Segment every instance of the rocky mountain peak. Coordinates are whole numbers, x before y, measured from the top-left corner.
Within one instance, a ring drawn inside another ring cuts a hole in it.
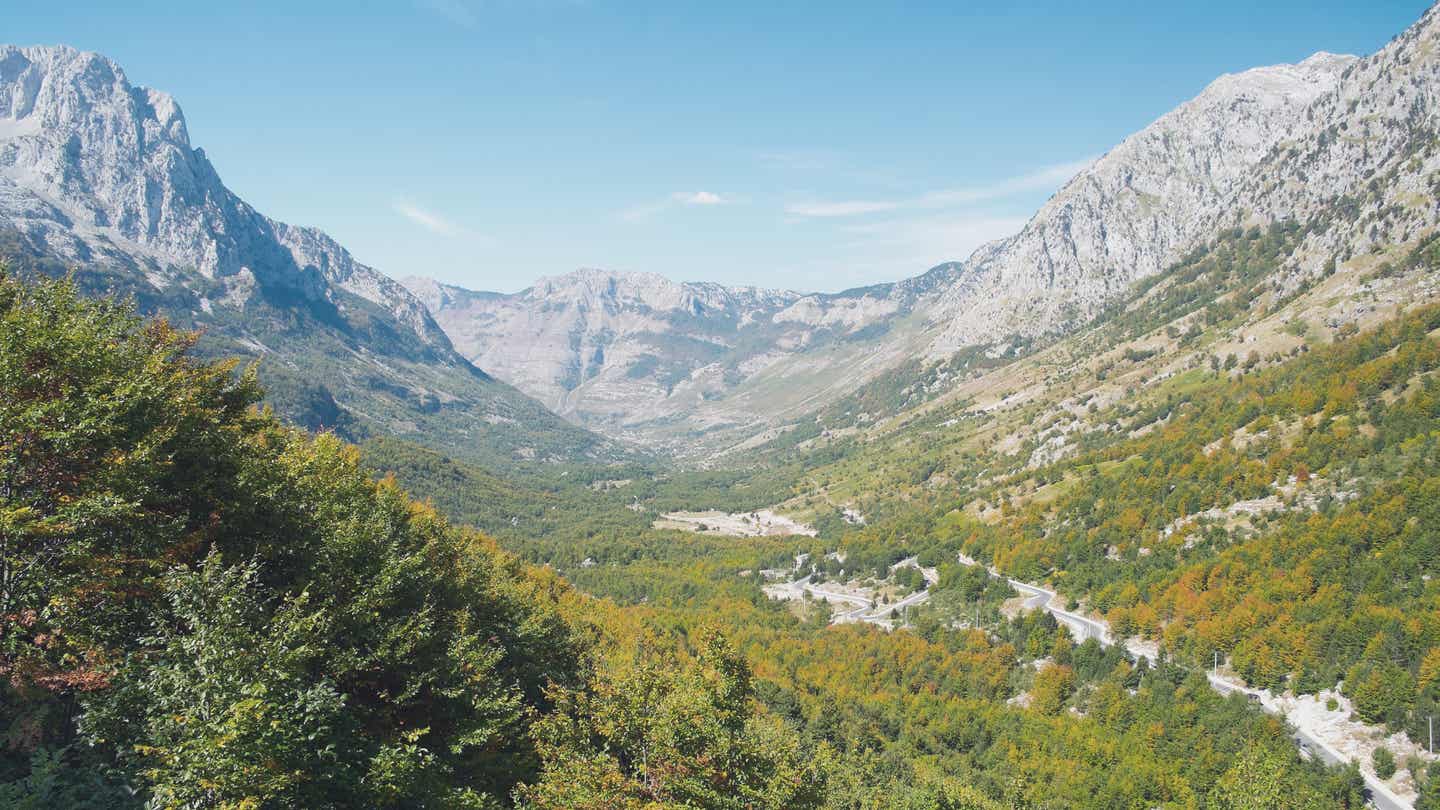
[[[452,305],[435,313],[462,351],[547,403],[595,425],[633,424],[656,413],[657,389],[665,396],[664,410],[704,430],[728,420],[762,423],[783,411],[771,392],[814,386],[808,395],[794,397],[812,405],[832,399],[841,389],[828,383],[838,374],[854,383],[918,356],[940,361],[969,346],[1008,343],[1008,337],[1053,334],[1087,322],[1143,278],[1154,276],[1228,228],[1310,217],[1345,194],[1354,192],[1423,142],[1439,107],[1433,42],[1440,17],[1434,10],[1379,53],[1365,59],[1321,51],[1295,64],[1261,67],[1219,76],[1194,96],[1115,146],[1061,188],[1016,235],[982,246],[963,262],[942,265],[915,279],[832,295],[784,293],[746,299],[746,307],[713,306],[743,297],[738,291],[592,270],[546,279],[521,295],[469,309]],[[1401,241],[1435,216],[1416,210],[1365,237],[1352,229],[1308,236],[1312,244],[1294,260],[1313,264],[1376,239]],[[1428,196],[1416,179],[1440,168],[1439,156],[1399,175],[1388,212]],[[698,302],[710,326],[688,332],[654,313],[682,311]]]
[[[181,108],[169,94],[130,84],[122,68],[105,56],[64,46],[28,47],[0,46],[0,217],[50,252],[71,261],[91,261],[118,251],[147,266],[149,283],[158,288],[192,285],[188,273],[219,283],[208,292],[221,305],[239,305],[261,288],[332,306],[338,289],[383,308],[428,344],[448,352],[448,341],[422,304],[397,283],[358,262],[330,237],[316,229],[292,226],[265,218],[226,188],[202,150],[192,148]]]
[[[261,358],[260,375],[276,408],[297,424],[368,434],[373,430],[411,435],[471,458],[579,457],[602,446],[598,439],[567,424],[527,398],[476,369],[456,351],[419,299],[397,282],[362,263],[322,230],[269,220],[227,189],[202,151],[192,147],[179,104],[164,93],[131,84],[120,67],[104,56],[61,46],[26,48],[0,45],[0,254],[23,272],[59,273],[74,269],[83,290],[134,297],[143,310],[203,330],[200,352]]]
[[[105,56],[63,45],[26,47],[0,46],[0,112],[7,118],[54,130],[70,130],[85,127],[114,127],[117,140],[126,141],[140,148],[157,141],[188,149],[190,145],[183,114],[172,97],[160,91],[130,85],[122,68]]]

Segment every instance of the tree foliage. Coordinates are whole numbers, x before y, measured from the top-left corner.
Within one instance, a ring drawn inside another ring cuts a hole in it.
[[[252,407],[259,397],[251,373],[189,357],[195,336],[138,319],[122,304],[82,299],[67,281],[22,285],[0,276],[0,636],[0,720],[8,730],[10,756],[43,765],[64,749],[92,774],[123,773],[159,806],[480,806],[539,767],[526,729],[535,711],[548,707],[545,689],[583,683],[583,645],[558,610],[564,586],[552,577],[527,571],[481,536],[455,527],[359,465],[357,452],[331,436],[306,437]],[[10,760],[6,770],[27,772],[30,796],[38,795],[33,767]]]

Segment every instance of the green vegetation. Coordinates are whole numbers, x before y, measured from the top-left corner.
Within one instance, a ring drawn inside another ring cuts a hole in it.
[[[763,504],[789,500],[824,516],[828,503],[856,500],[872,520],[862,528],[822,520],[819,541],[734,541],[650,538],[663,548],[570,574],[586,589],[673,614],[669,622],[690,623],[695,615],[729,617],[768,694],[770,648],[756,634],[782,637],[797,667],[809,661],[773,610],[738,583],[735,571],[787,565],[787,554],[843,548],[847,562],[822,564],[824,576],[885,576],[889,566],[912,555],[942,571],[931,604],[914,617],[915,633],[941,649],[949,627],[979,623],[1013,651],[999,690],[974,692],[948,684],[940,691],[989,703],[1023,694],[1042,715],[1070,709],[1095,717],[1087,700],[1118,660],[1077,672],[1073,662],[1031,673],[1025,662],[1074,656],[1035,628],[1002,620],[1000,605],[1013,594],[953,560],[962,549],[1022,578],[1050,581],[1083,610],[1100,613],[1121,633],[1148,636],[1178,665],[1204,668],[1216,653],[1253,685],[1309,693],[1343,684],[1359,718],[1423,739],[1423,722],[1440,698],[1440,594],[1437,590],[1436,491],[1437,310],[1418,310],[1367,332],[1348,326],[1328,335],[1280,313],[1307,282],[1282,295],[1269,281],[1306,229],[1284,225],[1267,230],[1230,231],[1136,293],[1073,343],[1094,348],[1164,334],[1171,344],[1118,350],[1110,375],[1131,374],[1124,396],[1109,403],[1077,393],[1079,429],[1068,435],[1069,452],[1047,460],[1033,438],[1003,453],[990,446],[1001,426],[1035,436],[1067,418],[1046,415],[1055,399],[1023,404],[1005,416],[973,415],[965,401],[909,414],[870,436],[822,437],[826,419],[849,425],[841,412],[775,441],[751,467],[691,478],[695,490],[675,489],[689,507],[722,493],[765,479]],[[976,757],[946,758],[950,743],[922,746],[923,711],[847,708],[895,732],[871,740],[885,756],[934,775],[958,775],[993,798],[1014,797],[992,779],[1001,764]],[[1264,356],[1257,350],[1201,355],[1202,347],[1258,317],[1276,315],[1288,337],[1318,341]],[[1289,796],[1299,795],[1290,777],[1265,776],[1286,746],[1281,740],[1272,757],[1235,746],[1218,755]],[[858,394],[852,408],[872,397],[881,411],[920,402],[900,376]],[[828,696],[834,686],[810,684],[766,698],[773,710],[800,719],[807,691]],[[1168,378],[1137,388],[1134,376],[1180,352],[1194,352],[1197,360]],[[1061,342],[996,362],[991,371],[1007,373],[1006,363],[1045,363],[1074,350]],[[1220,799],[1218,776],[1183,776],[1216,806],[1246,806],[1236,794]],[[1424,240],[1397,265],[1399,275],[1436,272]],[[1062,375],[1048,398],[1084,391],[1084,377]],[[1250,511],[1229,512],[1232,503],[1261,503]],[[863,738],[867,731],[846,727],[844,739]]]
[[[141,266],[118,250],[92,266],[68,267],[20,231],[0,225],[0,262],[8,262],[14,274],[26,279],[69,278],[87,295],[125,297],[143,314],[168,316],[177,328],[200,331],[192,351],[199,357],[214,359],[241,357],[258,359],[256,374],[267,402],[285,422],[311,429],[327,428],[354,442],[375,435],[405,434],[420,443],[482,465],[519,465],[525,462],[608,460],[621,456],[617,449],[593,434],[569,424],[510,387],[477,370],[442,342],[427,341],[380,306],[335,287],[320,298],[290,289],[258,288],[241,308],[209,305],[223,294],[223,287],[196,274],[185,274],[186,282],[157,287],[146,278],[166,268]]]
[[[1163,274],[1154,275],[1137,283],[1128,296],[1115,303],[1100,320],[1111,341],[1132,339],[1199,313],[1182,335],[1177,326],[1174,331],[1186,344],[1195,340],[1205,327],[1229,323],[1248,313],[1252,305],[1270,291],[1276,270],[1311,231],[1289,221],[1267,228],[1229,229],[1209,244],[1196,249]],[[1132,361],[1147,359],[1131,349],[1125,358]],[[1275,299],[1268,304],[1278,307],[1285,299]]]
[[[135,319],[122,305],[81,300],[67,282],[26,286],[0,276],[0,617],[0,669],[5,673],[0,718],[11,739],[0,765],[4,789],[25,802],[123,781],[156,806],[481,806],[486,795],[502,796],[539,767],[527,727],[534,712],[550,705],[545,688],[582,683],[580,640],[558,614],[559,583],[523,569],[484,539],[409,501],[391,481],[374,482],[351,449],[329,435],[312,440],[251,409],[260,396],[252,374],[190,359],[194,336]],[[36,773],[63,761],[61,785]]]
[[[1430,334],[1440,323],[1440,310],[1430,309],[1308,353],[1289,363],[1237,377],[1221,377],[1197,392],[1173,396],[1125,415],[1135,424],[1164,423],[1141,438],[1112,442],[1056,465],[1045,474],[1076,482],[1055,501],[1019,509],[1002,529],[974,528],[962,546],[1021,576],[1052,577],[1108,617],[1117,632],[1147,634],[1190,663],[1202,664],[1218,649],[1254,685],[1315,691],[1343,681],[1361,719],[1407,730],[1414,739],[1440,696],[1440,590],[1430,581],[1440,567],[1440,515],[1432,514],[1440,489],[1434,426],[1440,417],[1440,385],[1431,373],[1440,363],[1440,346]],[[1267,495],[1279,486],[1288,492],[1240,528],[1186,517]],[[1232,439],[1243,427],[1254,438],[1242,445]]]
[[[281,414],[321,435],[305,435],[258,406],[265,371],[212,360],[197,335],[137,318],[126,305],[80,297],[73,282],[0,280],[0,708],[8,743],[0,757],[0,805],[210,807],[1360,807],[1359,772],[1301,761],[1283,724],[1240,697],[1220,697],[1197,672],[1217,653],[1250,684],[1310,693],[1342,683],[1358,718],[1418,737],[1440,698],[1440,431],[1440,309],[1417,309],[1377,328],[1336,330],[1333,340],[1279,353],[1205,351],[1219,334],[1271,312],[1292,341],[1313,337],[1266,281],[1304,229],[1228,231],[1073,341],[1017,341],[887,377],[740,462],[688,472],[636,457],[497,466],[500,455],[452,450],[443,430],[400,440],[348,415],[336,396],[295,377],[304,411]],[[766,599],[764,569],[787,569],[802,552],[815,562],[815,580],[884,579],[903,594],[926,588],[910,557],[940,575],[905,632],[833,625],[824,603]],[[1077,645],[1047,613],[1014,613],[1015,592],[956,553],[965,552],[1020,578],[1049,581],[1079,608],[1159,644],[1160,659],[1133,661],[1092,641]],[[651,529],[658,514],[684,509],[752,510],[784,503],[820,528],[820,537],[730,538]],[[1115,346],[1087,372],[1064,371],[1044,394],[995,413],[936,398],[952,381],[991,373],[1008,379],[998,398],[1024,389],[1023,367],[1056,368]],[[1434,251],[1422,242],[1386,279],[1433,270]],[[1440,782],[1423,764],[1405,763],[1431,808]],[[858,414],[906,409],[900,419],[866,434]],[[1178,351],[1194,355],[1175,372],[1137,386]],[[837,503],[863,507],[866,525],[847,524]],[[1101,398],[1083,385],[1126,385],[1124,396]],[[1377,751],[1375,769],[1394,774],[1401,764]]]
[[[1383,779],[1387,779],[1394,775],[1397,769],[1397,765],[1393,753],[1387,748],[1382,746],[1375,749],[1372,756],[1373,762],[1377,775]]]
[[[479,533],[455,526],[361,464],[361,452],[330,435],[307,437],[253,407],[261,398],[253,373],[193,356],[194,335],[135,318],[125,306],[80,298],[70,283],[0,281],[0,538],[4,751],[0,756],[0,799],[11,806],[174,807],[793,807],[1226,806],[1227,789],[1261,771],[1299,806],[1359,806],[1354,776],[1299,762],[1280,723],[1165,661],[1135,665],[1091,643],[1076,647],[1047,615],[1001,619],[999,590],[947,561],[941,583],[960,616],[977,600],[984,631],[955,627],[940,596],[911,632],[886,633],[872,627],[826,627],[760,595],[757,570],[813,549],[810,539],[735,539],[650,531],[648,511],[712,489],[730,503],[766,503],[793,469],[783,463],[748,481],[735,472],[690,474],[570,467],[561,483],[502,478],[411,445],[375,438],[364,453],[440,494],[464,492],[440,505],[502,528],[527,557],[557,560],[583,589],[618,601],[582,596],[551,572],[526,566]],[[899,540],[896,525],[862,532],[855,562],[878,569],[895,561],[878,546]],[[947,541],[930,519],[904,527],[932,538],[920,556],[929,565]]]
[[[803,757],[795,737],[779,720],[752,712],[754,693],[749,667],[718,634],[704,635],[697,668],[678,672],[665,657],[648,652],[638,666],[616,678],[602,677],[587,694],[563,698],[557,710],[540,723],[537,733],[548,766],[543,780],[520,791],[521,803],[534,808],[576,809],[643,808],[656,801],[675,806],[740,809],[753,807],[820,808],[824,796],[823,765]]]

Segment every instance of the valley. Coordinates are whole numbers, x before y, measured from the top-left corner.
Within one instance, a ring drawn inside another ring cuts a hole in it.
[[[1365,57],[1328,54],[1226,74],[1099,155],[1074,164],[1004,237],[896,270],[893,281],[831,292],[749,286],[588,267],[490,293],[438,280],[422,260],[381,271],[323,232],[266,217],[224,184],[170,95],[132,83],[116,60],[66,46],[0,46],[0,729],[0,806],[286,808],[983,810],[1084,807],[1183,810],[1440,809],[1440,763],[1430,738],[1440,706],[1440,7]],[[827,203],[804,187],[787,192],[775,232],[864,233],[871,221],[1005,199],[1005,185]],[[700,214],[743,221],[757,201],[726,191],[665,192],[612,216],[646,243],[670,216],[692,237]],[[401,189],[390,206],[436,244],[457,239],[476,255],[510,247],[412,203]],[[599,160],[555,170],[588,195]]]

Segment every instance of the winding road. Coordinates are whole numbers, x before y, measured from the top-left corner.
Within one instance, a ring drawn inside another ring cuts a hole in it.
[[[795,594],[806,593],[829,602],[839,602],[854,606],[850,609],[832,616],[832,623],[866,622],[892,630],[896,623],[890,617],[891,611],[898,611],[902,616],[909,607],[925,603],[930,597],[930,587],[936,580],[930,569],[921,569],[926,581],[926,588],[915,592],[894,603],[873,605],[870,598],[834,590],[810,583],[812,574],[779,586]]]
[[[1055,606],[1056,593],[1045,588],[1006,577],[1006,582],[1025,597],[1024,606],[1027,610],[1043,609],[1052,614],[1058,622],[1067,627],[1078,643],[1093,638],[1103,646],[1112,646],[1114,642],[1105,623]],[[1269,713],[1285,717],[1284,712],[1267,701],[1268,695],[1263,692],[1229,680],[1212,672],[1207,674],[1207,679],[1213,689],[1224,696],[1237,692],[1245,695]],[[1327,744],[1300,728],[1293,728],[1294,740],[1301,751],[1330,765],[1344,765],[1349,761]],[[1412,805],[1392,792],[1386,785],[1370,775],[1362,772],[1369,792],[1371,805],[1381,810],[1414,810]],[[964,565],[979,565],[975,560],[961,553],[957,559]],[[999,578],[1003,575],[993,568],[988,568],[989,575]]]
[[[1031,610],[1043,608],[1054,616],[1058,622],[1066,626],[1079,644],[1094,637],[1102,646],[1111,646],[1108,629],[1104,623],[1090,619],[1079,614],[1054,607],[1051,603],[1057,596],[1055,592],[1007,577],[1007,582],[1018,591],[1028,596],[1024,604],[1025,608]]]
[[[1315,737],[1304,729],[1292,726],[1293,738],[1298,748],[1303,752],[1319,759],[1327,765],[1339,766],[1348,764],[1349,760],[1323,741]],[[1267,701],[1268,695],[1260,690],[1254,689],[1219,676],[1210,671],[1206,676],[1212,688],[1224,696],[1237,692],[1245,695],[1267,712],[1285,717],[1285,713]],[[1370,804],[1381,810],[1414,810],[1412,805],[1392,792],[1385,784],[1367,774],[1361,772],[1370,793]]]
[[[926,569],[921,569],[926,575],[926,588],[892,604],[872,606],[869,598],[810,584],[810,575],[779,586],[797,596],[805,592],[827,601],[848,604],[854,607],[831,617],[834,623],[865,622],[890,629],[895,625],[889,614],[897,610],[903,615],[907,608],[928,601],[934,580]],[[1106,623],[1063,608],[1055,604],[1058,599],[1056,592],[1043,587],[1004,576],[994,568],[986,568],[991,577],[1002,578],[1024,597],[1023,607],[1028,610],[1045,610],[1069,630],[1079,644],[1092,638],[1106,648],[1116,643]],[[1271,701],[1268,694],[1208,671],[1207,679],[1213,689],[1223,695],[1240,692],[1267,712],[1287,719],[1285,712]],[[1329,765],[1344,765],[1349,761],[1333,748],[1303,729],[1293,727],[1293,740],[1302,752]],[[1380,810],[1414,810],[1411,805],[1370,774],[1362,772],[1369,794],[1370,804]],[[962,554],[957,557],[963,565],[980,565],[977,561]],[[1136,651],[1126,648],[1126,654],[1135,657]]]

